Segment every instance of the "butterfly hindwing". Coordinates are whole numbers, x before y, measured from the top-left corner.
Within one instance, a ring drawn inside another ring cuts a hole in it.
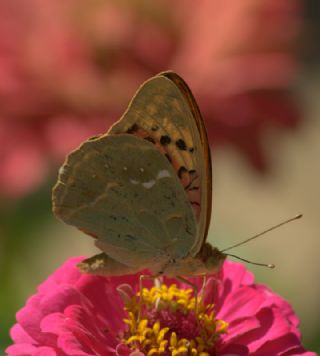
[[[163,264],[168,258],[170,250],[170,258],[182,258],[187,255],[194,243],[194,238],[197,233],[196,221],[190,204],[183,188],[173,168],[166,158],[152,143],[129,134],[122,134],[116,135],[108,134],[86,142],[78,149],[69,155],[60,172],[58,182],[53,192],[54,211],[57,216],[68,224],[73,225],[97,238],[97,245],[108,255],[113,259],[132,267],[145,267]]]

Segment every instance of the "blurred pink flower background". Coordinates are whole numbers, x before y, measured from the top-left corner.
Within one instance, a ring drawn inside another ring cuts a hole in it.
[[[207,124],[211,142],[216,146],[227,144],[233,146],[261,172],[268,166],[261,146],[261,135],[269,125],[292,127],[298,122],[297,110],[290,92],[297,70],[295,45],[300,28],[299,0],[234,0],[229,2],[206,0],[199,3],[192,1],[120,2],[71,0],[67,2],[57,2],[50,0],[1,0],[0,5],[0,134],[0,194],[19,197],[36,189],[63,159],[64,155],[89,136],[105,131],[121,115],[134,92],[145,79],[163,70],[172,69],[185,78],[195,95]]]
[[[51,275],[46,281],[39,286],[36,294],[29,298],[26,304],[17,314],[17,322],[10,331],[14,344],[8,347],[7,351],[9,356],[16,356],[24,354],[33,355],[110,355],[115,354],[129,356],[130,352],[121,342],[121,334],[126,328],[123,319],[127,316],[123,309],[123,303],[116,289],[120,285],[126,284],[139,291],[139,275],[115,277],[101,277],[80,273],[75,265],[82,258],[72,258]],[[301,337],[298,327],[298,320],[291,307],[288,303],[265,286],[255,284],[252,275],[241,264],[226,261],[217,278],[209,278],[205,289],[204,300],[206,304],[215,303],[216,318],[226,321],[229,325],[227,331],[215,345],[215,355],[237,354],[242,356],[249,355],[296,355],[315,356],[315,353],[306,351],[301,344]],[[202,278],[194,278],[193,281],[200,289],[203,282]],[[191,287],[178,282],[178,288]],[[171,283],[166,278],[164,283]],[[179,337],[179,326],[176,331]]]

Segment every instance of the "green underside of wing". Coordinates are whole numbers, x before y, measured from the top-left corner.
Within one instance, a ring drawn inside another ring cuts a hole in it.
[[[144,266],[160,262],[169,258],[180,258],[187,255],[196,237],[196,223],[192,209],[182,186],[175,172],[165,156],[156,149],[153,144],[131,135],[124,134],[103,136],[95,140],[88,141],[70,155],[61,170],[58,182],[53,192],[54,212],[62,220],[96,237],[98,245],[102,248],[104,252],[116,260],[130,266]]]

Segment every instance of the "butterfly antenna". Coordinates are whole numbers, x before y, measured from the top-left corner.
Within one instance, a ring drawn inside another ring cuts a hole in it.
[[[275,269],[275,265],[273,264],[267,264],[261,263],[250,261],[246,259],[240,257],[232,254],[225,254],[228,256],[233,257],[240,260],[253,265],[261,266],[273,269],[274,267]]]
[[[262,232],[251,237],[243,241],[236,244],[225,249],[221,250],[221,252],[224,252],[230,250],[234,248],[242,245],[265,234],[275,229],[279,228],[279,227],[288,223],[295,220],[300,219],[303,215],[301,214],[299,214],[295,216],[278,224],[271,227]],[[242,259],[236,256],[232,256],[240,259]],[[252,263],[257,265],[260,265],[256,263]],[[252,262],[247,261],[246,262],[250,263]]]

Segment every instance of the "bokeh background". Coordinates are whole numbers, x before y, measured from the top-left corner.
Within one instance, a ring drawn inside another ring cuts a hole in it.
[[[239,256],[261,262],[276,263],[276,270],[270,270],[248,265],[259,283],[266,283],[291,302],[301,321],[304,344],[308,349],[320,352],[320,323],[319,319],[320,183],[320,106],[318,95],[320,87],[319,56],[319,6],[317,1],[281,0],[204,0],[200,2],[185,0],[170,1],[124,0],[73,0],[65,1],[43,0],[0,0],[0,353],[10,342],[8,331],[15,319],[15,313],[36,290],[36,286],[69,257],[77,255],[90,255],[95,252],[91,239],[56,220],[51,213],[51,189],[65,155],[82,141],[95,134],[105,132],[121,115],[138,86],[146,79],[163,70],[172,69],[185,78],[194,93],[205,119],[213,152],[213,217],[209,235],[209,241],[222,249],[299,212],[304,213],[304,218],[234,251]]]

